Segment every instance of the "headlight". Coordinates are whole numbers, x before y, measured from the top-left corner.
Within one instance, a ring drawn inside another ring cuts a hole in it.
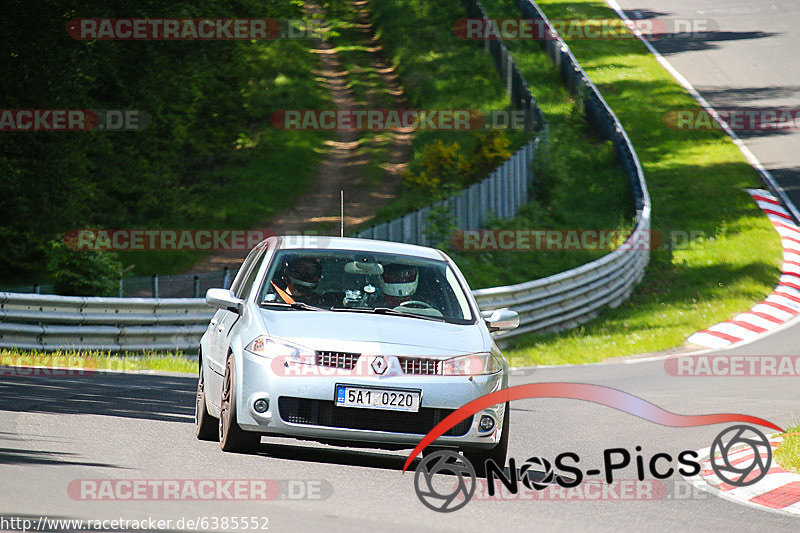
[[[301,363],[300,359],[304,356],[313,356],[314,352],[307,348],[281,340],[281,341],[262,335],[250,342],[245,349],[249,352],[264,357],[275,357],[282,356],[288,359],[296,359]]]
[[[503,369],[503,362],[500,356],[489,353],[478,353],[454,357],[443,361],[442,370],[443,375],[482,375],[493,374]]]

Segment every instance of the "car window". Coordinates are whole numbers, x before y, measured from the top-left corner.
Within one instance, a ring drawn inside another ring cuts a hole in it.
[[[243,299],[247,297],[254,283],[260,269],[261,261],[266,250],[264,247],[256,256],[253,261],[247,276],[236,297]]]
[[[232,285],[231,286],[231,290],[233,291],[237,298],[242,298],[242,294],[244,294],[243,288],[245,281],[249,276],[252,266],[256,260],[264,251],[263,247],[259,246],[251,251],[246,258],[239,269]]]
[[[470,324],[474,322],[474,315],[468,297],[451,267],[446,261],[393,254],[345,250],[320,250],[290,249],[276,252],[259,293],[260,303],[277,307],[297,302],[332,311],[384,312],[388,310],[455,323]]]

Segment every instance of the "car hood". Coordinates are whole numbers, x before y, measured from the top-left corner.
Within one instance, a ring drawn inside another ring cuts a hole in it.
[[[345,351],[358,353],[408,355],[453,355],[486,351],[490,348],[479,324],[459,325],[423,319],[349,312],[287,311],[261,310],[267,332],[271,336],[282,338],[315,350]]]

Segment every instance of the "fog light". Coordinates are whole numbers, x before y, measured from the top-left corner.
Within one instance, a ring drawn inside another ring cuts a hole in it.
[[[254,402],[254,410],[259,413],[263,413],[267,411],[269,408],[269,401],[266,399],[259,399]]]
[[[485,415],[481,417],[479,425],[479,430],[482,432],[486,432],[490,431],[494,428],[495,424],[494,420],[491,416]]]

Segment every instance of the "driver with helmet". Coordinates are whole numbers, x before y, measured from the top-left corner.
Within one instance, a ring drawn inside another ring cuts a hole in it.
[[[281,279],[286,288],[282,289],[272,281],[273,287],[284,302],[289,303],[296,301],[307,303],[311,305],[319,305],[321,298],[315,290],[322,276],[322,264],[318,259],[311,257],[298,257],[289,259],[285,262]]]
[[[378,280],[379,286],[384,296],[385,306],[393,308],[411,300],[417,290],[419,277],[417,266],[393,263],[383,265],[383,271]]]

